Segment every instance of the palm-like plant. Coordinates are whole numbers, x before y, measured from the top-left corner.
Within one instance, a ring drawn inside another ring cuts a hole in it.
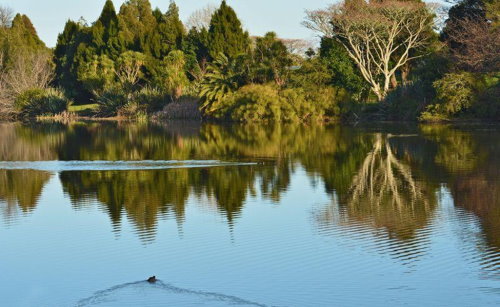
[[[236,90],[240,84],[242,73],[238,68],[237,61],[228,59],[228,57],[221,53],[214,61],[213,63],[209,64],[208,71],[201,85],[199,94],[203,102],[201,106],[202,111],[208,114],[212,113],[220,108],[222,100],[229,94]]]

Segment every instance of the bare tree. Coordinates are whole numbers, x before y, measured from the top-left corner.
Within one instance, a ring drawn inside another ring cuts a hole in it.
[[[11,96],[16,96],[29,89],[40,88],[42,89],[47,88],[54,78],[54,71],[49,52],[39,52],[37,53],[31,53],[17,56],[13,58],[12,67],[3,74],[3,80]]]
[[[427,31],[433,23],[433,18],[431,12],[423,3],[394,1],[389,0],[382,2],[344,2],[340,4],[330,6],[327,10],[313,11],[308,11],[304,25],[313,30],[318,31],[329,37],[336,39],[347,51],[349,55],[357,65],[363,77],[370,85],[372,90],[377,96],[379,100],[383,100],[391,88],[391,80],[394,80],[396,72],[409,62],[422,55],[412,55],[415,51],[428,45],[430,38]]]
[[[287,48],[288,52],[292,54],[302,55],[301,56],[305,55],[306,51],[314,47],[314,44],[310,41],[302,39],[280,39]]]
[[[456,61],[458,65],[472,71],[485,72],[496,71],[500,70],[500,27],[492,27],[488,21],[480,18],[466,18],[461,20],[457,20],[453,26],[448,30],[448,41],[453,42],[453,48],[451,48],[452,55]]]
[[[209,28],[212,17],[212,16],[217,9],[217,7],[212,4],[207,4],[206,6],[193,12],[190,16],[186,22],[186,25],[187,29],[195,28],[200,29],[204,28],[207,29]]]
[[[12,26],[11,25],[12,19],[14,15],[14,13],[12,9],[8,7],[0,5],[0,28],[4,28]]]
[[[0,52],[0,118],[5,117],[10,117],[11,114],[13,114],[13,106],[11,102],[11,100],[8,94],[8,90],[5,81],[5,69],[3,66],[4,60],[4,56],[3,52]]]

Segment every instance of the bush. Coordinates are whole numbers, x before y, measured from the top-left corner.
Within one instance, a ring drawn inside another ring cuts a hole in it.
[[[474,76],[470,73],[463,72],[459,73],[451,73],[447,74],[441,79],[433,83],[436,90],[436,97],[438,101],[438,106],[440,106],[440,111],[448,115],[454,115],[470,107],[475,99],[474,91],[475,81]]]
[[[126,93],[120,89],[114,88],[105,91],[95,99],[98,105],[98,111],[97,113],[101,116],[116,116],[119,110],[125,106],[130,101],[128,98]]]
[[[96,100],[99,106],[98,113],[101,116],[117,116],[134,117],[138,114],[145,115],[162,110],[171,98],[161,90],[151,87],[145,87],[136,92],[128,94],[127,92],[119,88],[114,88],[107,90],[102,94],[98,96]]]
[[[292,109],[294,116],[303,121],[317,119],[323,119],[327,117],[331,119],[339,117],[341,112],[338,101],[340,97],[344,97],[342,92],[332,87],[318,87],[313,90],[306,90],[302,88],[292,88],[283,90],[281,95],[286,101],[290,108]]]
[[[66,110],[71,103],[60,90],[51,88],[49,89],[31,89],[23,92],[16,98],[14,104],[17,111],[24,116],[34,116],[48,114],[52,115],[61,113]]]
[[[236,92],[229,95],[222,101],[221,108],[213,114],[217,117],[228,117],[235,121],[241,121],[248,122],[264,120],[279,121],[289,119],[293,113],[292,109],[284,98],[280,96],[277,88],[270,85],[248,85],[241,88]]]
[[[315,119],[324,119],[325,116],[332,117],[338,117],[340,114],[340,109],[336,100],[337,94],[334,88],[327,87],[321,88],[318,87],[315,91],[307,91],[301,88],[292,88],[281,90],[274,85],[257,85],[253,84],[242,87],[237,91],[229,95],[222,101],[218,110],[212,114],[214,117],[246,122],[259,121],[307,121]]]
[[[487,77],[486,84],[486,88],[482,90],[478,93],[477,103],[473,106],[472,110],[475,114],[476,117],[481,118],[500,120],[500,73],[496,76],[492,77]]]
[[[138,105],[143,106],[144,110],[148,113],[156,112],[164,108],[167,103],[172,99],[162,91],[156,88],[146,86],[139,91],[135,94],[133,99]]]
[[[379,103],[379,119],[386,120],[416,120],[435,96],[435,91],[432,85],[432,83],[420,80],[418,80],[409,84],[400,86],[389,93],[383,102]]]
[[[435,82],[436,95],[435,104],[428,106],[425,112],[423,112],[419,119],[425,121],[431,121],[447,119],[460,115],[464,115],[473,118],[498,119],[500,116],[500,103],[499,99],[500,85],[499,78],[494,74],[474,74],[467,72],[446,74],[442,79]]]

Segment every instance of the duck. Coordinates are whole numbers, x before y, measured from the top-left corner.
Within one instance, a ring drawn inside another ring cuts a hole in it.
[[[155,283],[157,281],[156,276],[152,276],[148,278],[147,281],[147,282],[151,283]]]

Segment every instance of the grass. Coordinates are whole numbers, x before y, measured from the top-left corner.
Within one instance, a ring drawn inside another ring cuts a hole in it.
[[[98,107],[98,104],[88,104],[84,105],[73,105],[69,106],[68,111],[69,112],[77,114],[79,116],[91,116]]]

